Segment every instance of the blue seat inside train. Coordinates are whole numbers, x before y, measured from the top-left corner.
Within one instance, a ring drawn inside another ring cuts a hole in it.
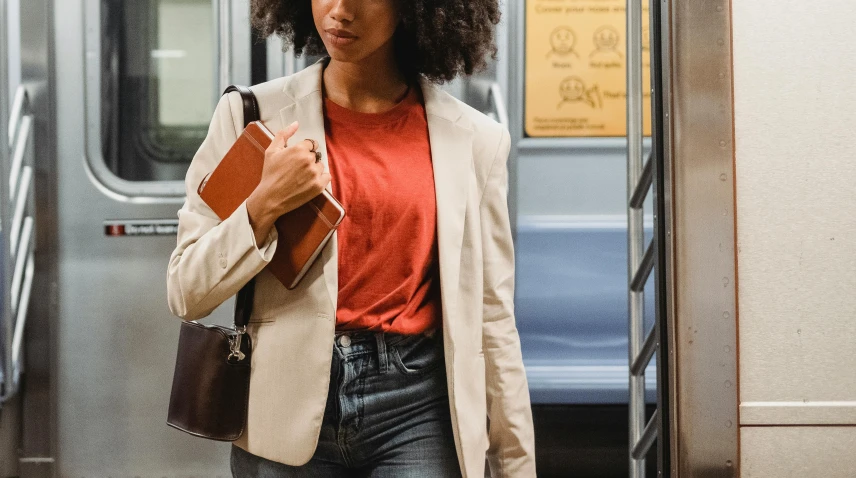
[[[619,404],[628,402],[627,243],[626,226],[620,222],[574,221],[564,224],[543,225],[522,218],[517,227],[516,244],[516,317],[533,403],[578,404]],[[654,310],[653,289],[650,283],[646,290],[646,333],[653,325]],[[655,401],[654,361],[645,374],[649,400]]]

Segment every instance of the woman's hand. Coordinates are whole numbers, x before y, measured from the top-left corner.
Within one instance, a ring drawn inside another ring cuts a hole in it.
[[[330,181],[330,174],[324,171],[324,165],[316,160],[316,143],[311,140],[303,140],[291,145],[287,143],[299,127],[296,121],[277,133],[271,145],[266,149],[261,181],[247,200],[247,210],[257,244],[263,244],[275,222],[282,215],[299,207],[320,194]]]

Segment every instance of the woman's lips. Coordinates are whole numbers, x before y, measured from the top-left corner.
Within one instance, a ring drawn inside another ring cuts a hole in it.
[[[353,33],[347,31],[331,28],[325,30],[325,34],[326,33],[331,44],[338,47],[341,47],[349,45],[355,42],[357,38]]]

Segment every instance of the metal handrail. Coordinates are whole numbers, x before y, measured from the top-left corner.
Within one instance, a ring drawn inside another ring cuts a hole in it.
[[[23,341],[23,335],[29,308],[29,304],[34,278],[35,261],[32,240],[34,221],[32,217],[26,217],[21,235],[27,239],[21,242],[27,247],[21,250],[26,252],[19,255],[16,261],[15,272],[13,277],[11,305],[11,315],[14,319],[11,348],[6,357],[7,361],[4,368],[3,386],[4,384],[3,394],[0,398],[0,404],[4,403],[17,394],[20,388],[21,356]]]
[[[643,460],[645,456],[657,437],[657,422],[659,418],[659,410],[656,410],[647,423],[642,433],[639,441],[631,448],[631,457],[636,460]]]
[[[10,114],[10,121],[8,127],[8,140],[10,145],[12,144],[16,136],[18,125],[22,118],[22,113],[29,101],[26,87],[20,85],[16,90]]]
[[[33,282],[34,282],[35,262],[34,253],[31,251],[27,259],[24,278],[24,284],[21,296],[21,306],[15,315],[16,319],[15,327],[13,337],[11,357],[12,382],[13,386],[9,388],[6,395],[0,401],[1,402],[17,393],[20,381],[19,381],[21,369],[20,365],[21,361],[21,353],[23,341],[23,334],[26,322]]]
[[[636,356],[630,366],[630,372],[632,376],[643,376],[646,368],[652,359],[657,347],[656,334],[656,328],[652,328],[647,335],[643,344],[640,354]]]
[[[642,208],[646,197],[653,181],[653,153],[650,153],[645,163],[640,180],[637,184],[630,199],[630,207],[635,209]]]
[[[219,35],[218,42],[219,47],[218,52],[218,57],[219,63],[218,67],[219,77],[219,92],[222,93],[232,82],[233,75],[232,70],[232,2],[228,0],[219,0],[218,23],[218,31]]]
[[[627,93],[626,97],[627,115],[627,167],[628,261],[628,360],[631,371],[629,375],[629,474],[631,478],[643,478],[645,474],[645,452],[656,437],[658,427],[645,422],[645,391],[644,366],[642,373],[632,373],[633,366],[638,366],[641,357],[653,352],[653,340],[646,345],[643,336],[645,304],[644,295],[645,282],[653,267],[654,255],[653,243],[645,251],[644,215],[642,206],[652,183],[651,166],[643,167],[643,99],[642,4],[637,1],[628,1],[626,5],[627,45]]]
[[[11,301],[12,313],[15,314],[20,304],[20,294],[25,273],[25,266],[27,258],[31,250],[31,242],[34,226],[34,221],[32,217],[28,217],[24,220],[21,235],[21,248],[20,252],[15,259],[15,265],[11,287]]]
[[[30,186],[32,182],[33,170],[32,166],[25,166],[21,175],[21,185],[18,189],[16,201],[11,223],[9,240],[10,244],[10,253],[13,257],[16,255],[19,244],[20,234],[24,219],[25,211],[29,196]]]
[[[2,374],[0,378],[3,388],[0,404],[17,394],[20,387],[21,359],[23,346],[23,338],[35,272],[34,239],[35,219],[31,216],[27,216],[27,207],[32,194],[34,177],[34,166],[25,163],[33,145],[31,134],[33,127],[33,117],[29,109],[29,97],[25,87],[21,85],[16,92],[8,131],[10,152],[9,181],[9,202],[13,213],[6,238],[10,245],[8,260],[14,262],[10,284],[8,321],[4,326],[8,338],[11,334],[11,344],[6,343]]]
[[[20,123],[21,125],[14,143],[11,156],[10,174],[9,181],[9,198],[13,200],[18,184],[25,155],[28,149],[33,116],[27,115],[21,118]]]
[[[632,275],[630,283],[630,291],[637,293],[643,293],[645,285],[654,267],[655,249],[655,243],[652,239],[647,247],[639,265],[634,274]]]
[[[494,107],[494,112],[495,112],[497,121],[507,129],[509,128],[509,119],[507,110],[500,86],[498,82],[494,82],[490,85],[489,92],[489,96]]]

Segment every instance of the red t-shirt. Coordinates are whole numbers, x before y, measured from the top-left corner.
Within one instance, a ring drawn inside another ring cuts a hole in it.
[[[326,143],[333,194],[344,206],[346,215],[338,230],[338,282],[337,330],[369,330],[405,334],[417,334],[438,326],[441,320],[436,229],[436,205],[433,172],[426,117],[420,92],[412,87],[406,97],[390,110],[382,113],[361,113],[344,108],[324,98]]]

